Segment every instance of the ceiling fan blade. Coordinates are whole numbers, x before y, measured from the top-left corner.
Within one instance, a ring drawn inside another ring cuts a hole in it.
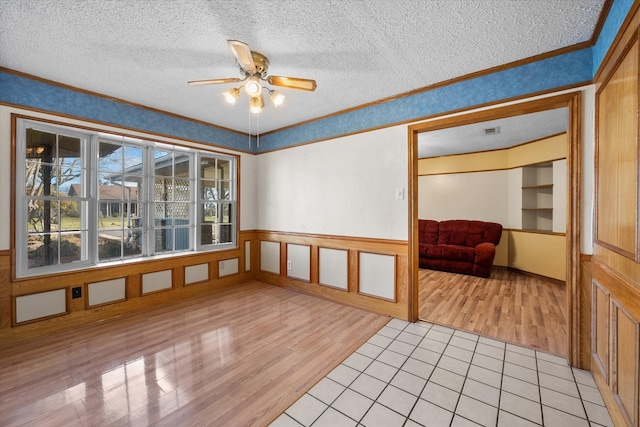
[[[310,91],[314,91],[317,87],[315,80],[298,78],[293,77],[273,76],[268,76],[266,79],[268,83],[272,85],[290,88]]]
[[[231,83],[235,83],[240,81],[243,79],[235,78],[222,78],[220,79],[214,79],[202,80],[188,81],[187,83],[190,85],[207,85],[212,84]]]
[[[251,51],[251,50],[247,44],[240,41],[234,40],[227,40],[228,44],[238,63],[243,69],[249,73],[256,73],[256,68]]]

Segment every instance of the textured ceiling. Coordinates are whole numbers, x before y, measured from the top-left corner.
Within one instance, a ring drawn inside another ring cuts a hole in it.
[[[218,1],[194,0],[0,0],[0,66],[243,132],[262,133],[403,93],[456,77],[590,40],[605,0],[232,0]],[[226,42],[227,38],[241,40],[270,59],[269,74],[316,79],[319,88],[314,92],[283,89],[286,104],[276,109],[268,103],[259,118],[248,113],[246,96],[242,95],[234,107],[226,103],[220,94],[233,85],[187,86],[186,81],[192,80],[240,76]]]
[[[562,133],[568,131],[568,108],[560,108],[540,112],[492,120],[484,122],[421,133],[418,137],[418,158],[433,157],[455,154],[493,150],[507,148]],[[484,129],[495,129],[495,133],[486,134]]]

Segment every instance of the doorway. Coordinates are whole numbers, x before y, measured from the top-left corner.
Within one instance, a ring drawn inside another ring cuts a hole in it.
[[[409,127],[409,199],[410,219],[409,242],[409,255],[411,263],[409,284],[411,284],[410,295],[411,300],[409,317],[414,320],[419,319],[419,285],[420,271],[418,267],[418,231],[419,206],[418,175],[419,170],[418,157],[418,150],[420,135],[426,132],[431,132],[501,119],[510,118],[557,109],[565,108],[568,113],[568,123],[566,135],[566,214],[565,222],[566,238],[566,288],[564,305],[567,317],[566,356],[571,364],[576,365],[579,346],[577,310],[578,304],[577,295],[579,256],[579,219],[580,152],[580,92],[575,92],[481,111],[423,122]],[[448,297],[443,295],[443,300]]]

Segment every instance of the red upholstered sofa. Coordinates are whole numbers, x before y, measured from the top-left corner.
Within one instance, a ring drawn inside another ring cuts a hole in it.
[[[495,247],[499,243],[502,232],[502,225],[498,223],[469,220],[449,220],[445,221],[425,220],[419,220],[419,268],[424,268],[473,275],[481,277],[489,277],[495,254]]]

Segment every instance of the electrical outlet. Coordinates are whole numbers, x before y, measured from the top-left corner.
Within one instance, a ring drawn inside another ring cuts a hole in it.
[[[81,298],[82,294],[82,288],[80,287],[76,287],[72,288],[72,299],[74,299]]]
[[[290,270],[292,269],[292,265],[291,260],[288,260],[287,263],[287,269]]]

